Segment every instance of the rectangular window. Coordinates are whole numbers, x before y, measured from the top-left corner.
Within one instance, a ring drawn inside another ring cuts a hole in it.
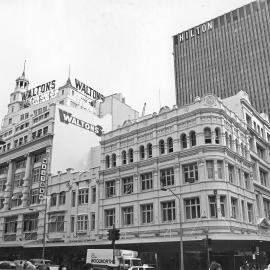
[[[39,153],[34,155],[34,163],[37,163],[42,161],[42,160],[46,155],[46,154],[44,151],[43,153]]]
[[[217,207],[216,200],[216,196],[210,196],[208,197],[209,199],[210,215],[211,218],[217,218]]]
[[[152,172],[148,173],[145,173],[140,175],[141,181],[141,190],[144,191],[151,190],[153,189],[153,185]]]
[[[260,175],[260,181],[262,185],[267,186],[268,186],[267,183],[267,173],[261,169],[259,169]]]
[[[70,218],[70,230],[72,234],[74,232],[75,222],[75,218],[76,217],[72,216]]]
[[[4,203],[5,199],[4,198],[0,198],[0,209],[4,208]]]
[[[174,185],[174,169],[172,168],[167,168],[169,169],[164,169],[160,170],[160,178],[161,186],[163,187],[170,186]]]
[[[57,194],[53,193],[55,194],[51,194],[50,202],[50,206],[56,206],[57,202]]]
[[[109,198],[115,196],[115,187],[116,189],[115,184],[116,186],[115,180],[110,180],[112,181],[106,181],[105,184],[105,192],[106,198]]]
[[[67,192],[64,191],[60,192],[59,197],[59,205],[64,205],[66,201],[66,193]]]
[[[228,174],[229,180],[232,184],[234,181],[234,166],[230,164],[228,164]]]
[[[64,214],[60,213],[54,213],[49,215],[49,232],[53,233],[54,232],[64,232]]]
[[[141,205],[141,222],[142,224],[146,224],[153,223],[153,204],[144,204],[146,205]]]
[[[84,189],[80,189],[78,193],[78,204],[80,205],[89,203],[88,202],[89,190],[86,188]]]
[[[129,194],[133,193],[133,178],[131,175],[130,177],[126,177],[122,179],[123,189],[123,194]]]
[[[0,179],[0,191],[4,191],[6,187],[7,178],[4,178]]]
[[[16,216],[12,216],[10,217],[6,217],[5,220],[5,228],[4,230],[5,234],[16,234],[17,230],[17,221],[18,217]]]
[[[252,223],[253,221],[253,205],[251,203],[247,203],[248,218],[248,222]]]
[[[232,218],[236,219],[238,215],[238,210],[237,203],[238,203],[236,198],[231,198],[231,208],[232,214],[231,218]]]
[[[206,160],[207,174],[208,179],[213,179],[214,177],[214,161],[212,160],[208,160],[207,162]]]
[[[92,197],[91,195],[92,201],[91,199],[92,204],[96,203],[96,187],[92,187],[91,191]]]
[[[242,217],[244,222],[246,219],[246,218],[245,215],[246,217],[245,213],[246,215],[245,210],[244,200],[241,201],[242,213]]]
[[[175,201],[170,201],[166,202],[162,202],[161,204],[162,218],[162,222],[171,222],[175,220],[176,219],[175,210]]]
[[[257,144],[257,154],[259,158],[264,159],[264,155],[265,151],[262,147]]]
[[[77,232],[87,232],[88,224],[88,216],[86,215],[80,215],[78,216],[77,217]]]
[[[16,193],[18,194],[13,194],[11,202],[11,208],[18,207],[22,204],[22,194],[20,193]]]
[[[39,196],[39,189],[35,189],[31,190],[30,200],[30,204],[36,204],[40,203]]]
[[[183,166],[183,170],[184,174],[185,183],[192,183],[196,181],[198,181],[198,168],[197,163],[191,163],[193,164],[188,164]]]
[[[133,225],[133,206],[129,207],[126,207],[122,208],[123,218],[123,226],[126,226]]]
[[[223,161],[218,160],[217,163],[217,169],[218,179],[223,179]]]
[[[41,170],[39,166],[38,168],[34,168],[32,172],[32,183],[39,182],[40,180],[40,170]]]
[[[184,200],[186,215],[186,219],[195,219],[200,218],[200,202],[199,198],[192,198],[190,199],[186,199]]]
[[[108,209],[106,210],[105,211],[105,227],[107,228],[112,227],[115,223],[115,209]]]
[[[91,213],[91,228],[90,228],[92,231],[95,230],[95,213]]]
[[[27,214],[23,216],[23,232],[30,232],[37,231],[38,229],[38,213],[33,213],[35,214]]]
[[[74,189],[72,192],[72,207],[75,207],[76,203],[76,192]]]
[[[245,188],[249,190],[250,188],[250,184],[249,173],[245,172],[244,173],[245,187]]]
[[[26,166],[26,159],[22,159],[24,160],[20,160],[15,163],[15,169],[19,169],[27,167]]]
[[[270,219],[270,201],[269,200],[263,199],[264,209],[264,214],[267,219]]]
[[[226,196],[220,196],[220,212],[222,217],[225,217],[226,215]]]

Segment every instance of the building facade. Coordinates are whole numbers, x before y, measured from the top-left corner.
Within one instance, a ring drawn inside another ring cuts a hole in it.
[[[265,113],[270,115],[270,101],[269,92],[270,84],[269,79],[270,73],[269,68],[270,64],[269,60],[270,50],[268,45],[270,40],[270,30],[269,26],[270,16],[270,1],[263,0],[261,1],[255,1],[202,24],[182,32],[173,37],[176,95],[177,105],[180,106],[191,103],[196,96],[201,96],[208,93],[212,93],[222,98],[224,98],[234,95],[241,90],[246,91],[250,97],[251,103],[259,113]]]
[[[125,103],[121,94],[115,94],[108,97],[103,97],[96,91],[84,85],[84,88],[74,87],[69,78],[64,86],[57,88],[54,81],[29,89],[29,83],[24,73],[17,79],[15,89],[11,94],[7,114],[3,119],[0,136],[4,143],[0,147],[0,256],[7,257],[22,256],[22,252],[15,250],[33,242],[37,244],[43,241],[44,228],[52,233],[52,241],[61,241],[58,231],[62,233],[62,213],[67,211],[66,195],[63,192],[57,201],[54,189],[54,181],[58,178],[58,188],[62,188],[59,176],[60,172],[73,169],[84,171],[96,166],[100,163],[98,147],[102,132],[107,132],[121,124],[124,119],[132,119],[137,117],[138,113]],[[58,220],[54,225],[50,225],[50,220]],[[49,206],[55,214],[51,216]],[[121,108],[125,110],[125,116],[121,112]],[[81,177],[77,172],[75,179]],[[56,202],[59,207],[54,208]]]

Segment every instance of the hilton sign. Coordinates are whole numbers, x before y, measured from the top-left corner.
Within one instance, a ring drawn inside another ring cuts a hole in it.
[[[206,23],[205,23],[201,25],[191,29],[187,31],[185,31],[177,35],[178,39],[178,43],[179,41],[180,43],[186,40],[188,40],[194,38],[196,36],[200,36],[202,32],[203,33],[204,33],[213,29],[213,21],[211,21]]]

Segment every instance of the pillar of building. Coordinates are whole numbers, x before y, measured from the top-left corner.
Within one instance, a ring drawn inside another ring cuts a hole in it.
[[[23,215],[21,214],[18,215],[17,224],[17,231],[16,236],[17,240],[22,241],[24,239],[23,232]]]
[[[31,183],[30,179],[31,175],[31,155],[28,153],[26,156],[26,164],[25,175],[23,181],[23,187],[22,194],[23,192],[22,201],[22,206],[25,207],[30,204],[30,192],[31,188],[30,187]]]
[[[13,167],[13,163],[10,159],[8,162],[8,170],[6,186],[5,193],[4,199],[5,197],[4,206],[4,210],[7,211],[9,210],[10,206],[10,202],[12,194],[12,183]]]

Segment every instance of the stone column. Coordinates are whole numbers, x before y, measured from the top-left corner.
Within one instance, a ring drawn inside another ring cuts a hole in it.
[[[30,204],[30,187],[31,183],[30,179],[31,175],[31,156],[29,153],[26,155],[27,161],[26,159],[26,164],[25,175],[23,181],[23,189],[22,194],[23,192],[22,202],[22,206],[25,207]]]
[[[8,162],[9,166],[8,169],[7,180],[5,192],[4,210],[7,211],[8,211],[10,207],[10,203],[12,192],[12,184],[13,168],[13,163],[10,159]]]
[[[17,226],[17,230],[16,237],[18,241],[21,237],[21,240],[24,239],[23,234],[23,215],[21,214],[18,215]]]

